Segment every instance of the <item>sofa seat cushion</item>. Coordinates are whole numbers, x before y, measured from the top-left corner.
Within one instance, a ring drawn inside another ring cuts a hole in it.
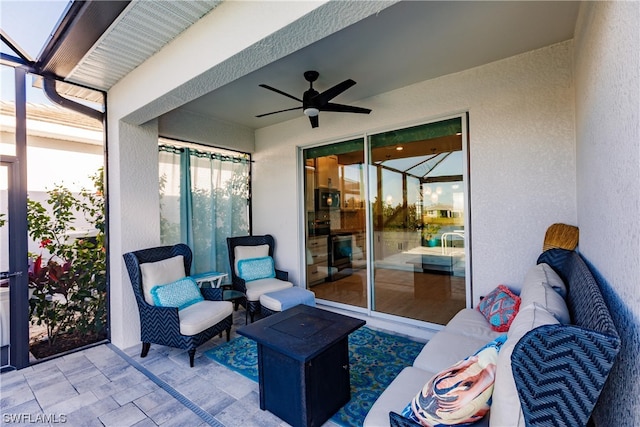
[[[205,300],[189,306],[179,311],[180,334],[190,336],[195,335],[220,322],[233,313],[233,304],[228,301],[213,301]]]
[[[433,372],[420,369],[413,367],[405,367],[378,398],[368,413],[364,421],[364,427],[382,427],[389,426],[389,412],[393,411],[400,414],[407,404],[422,388],[426,382],[436,374]]]
[[[246,282],[246,296],[248,301],[259,301],[261,295],[266,293],[273,292],[293,287],[292,283],[274,278],[265,278]]]
[[[469,308],[466,308],[461,310],[449,321],[444,329],[445,331],[455,333],[469,337],[483,339],[487,342],[491,341],[501,334],[501,332],[494,331],[482,313],[477,310]]]
[[[470,337],[450,332],[445,329],[439,332],[430,340],[425,345],[414,361],[413,366],[420,369],[433,372],[439,372],[443,370],[474,353],[492,340]]]

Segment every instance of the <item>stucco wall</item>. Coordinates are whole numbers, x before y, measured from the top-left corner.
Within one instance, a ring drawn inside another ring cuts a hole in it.
[[[640,224],[637,219],[640,213],[640,2],[595,2],[582,5],[576,29],[575,44],[575,59],[578,223],[580,230],[579,249],[599,278],[607,301],[622,339],[622,349],[594,416],[598,426],[625,426],[640,425],[640,288]]]
[[[253,152],[255,148],[254,143],[254,133],[253,129],[248,128],[209,117],[204,117],[198,114],[184,111],[175,110],[159,118],[159,132],[160,136],[196,143],[230,149],[243,152]]]
[[[374,110],[369,116],[342,114],[320,114],[320,128],[311,129],[306,117],[256,130],[253,178],[253,224],[255,233],[272,233],[278,242],[277,264],[289,271],[294,282],[300,282],[301,244],[304,236],[301,227],[298,171],[296,165],[297,147],[327,141],[334,141],[363,132],[381,130],[438,118],[456,112],[468,111],[470,119],[470,172],[472,221],[471,228],[474,300],[502,283],[518,288],[528,268],[533,265],[541,250],[545,229],[554,222],[576,223],[574,117],[574,90],[572,82],[572,42],[569,41],[462,72],[427,81],[364,100],[357,104]]]
[[[129,251],[160,245],[160,231],[157,148],[158,144],[158,127],[157,120],[153,120],[142,126],[136,126],[122,122],[109,124],[111,129],[117,129],[117,134],[110,135],[109,175],[109,270],[110,274],[109,283],[111,340],[118,347],[125,348],[139,343],[140,333],[138,311],[130,281],[121,255]]]

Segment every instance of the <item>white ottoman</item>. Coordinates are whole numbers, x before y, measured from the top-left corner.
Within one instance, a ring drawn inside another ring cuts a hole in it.
[[[315,306],[315,294],[311,291],[295,286],[293,287],[278,291],[266,293],[260,296],[261,312],[265,317],[274,313],[282,311],[300,304]]]

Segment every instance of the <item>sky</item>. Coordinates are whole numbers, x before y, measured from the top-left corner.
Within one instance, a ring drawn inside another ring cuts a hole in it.
[[[0,0],[0,27],[16,42],[35,59],[54,29],[62,14],[71,2],[68,0],[18,0]],[[8,52],[3,46],[2,52]]]
[[[53,32],[62,16],[72,2],[68,0],[0,0],[0,28],[32,58],[36,59]],[[75,192],[83,187],[90,187],[92,182],[88,179],[103,163],[102,156],[79,153],[74,153],[46,148],[28,147],[28,191],[43,191],[51,188],[54,183],[58,184],[62,183]],[[15,101],[14,76],[13,67],[1,66],[0,72],[1,100],[6,101]],[[40,88],[31,88],[32,79],[27,76],[27,102],[52,105]],[[14,56],[18,56],[3,43],[0,43],[2,52]],[[0,190],[6,189],[7,185],[5,176],[0,176]],[[0,153],[11,154],[14,150],[0,145]],[[59,165],[73,164],[73,167],[54,167],[56,173],[52,173],[52,165]]]
[[[0,28],[15,42],[35,60],[42,48],[48,40],[66,8],[70,5],[71,0],[0,0]],[[3,67],[0,75],[2,95],[2,100],[14,100],[14,94],[13,71],[8,67]],[[28,102],[48,103],[41,91],[28,89]],[[16,56],[4,43],[0,43],[2,52]],[[28,80],[28,86],[32,83]]]

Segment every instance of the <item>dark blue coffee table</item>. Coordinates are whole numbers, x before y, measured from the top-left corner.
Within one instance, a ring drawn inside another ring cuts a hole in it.
[[[257,341],[260,397],[260,408],[268,410],[293,426],[320,426],[350,400],[350,386],[348,340],[348,334],[365,325],[365,321],[314,307],[299,305],[238,329],[237,333]]]

